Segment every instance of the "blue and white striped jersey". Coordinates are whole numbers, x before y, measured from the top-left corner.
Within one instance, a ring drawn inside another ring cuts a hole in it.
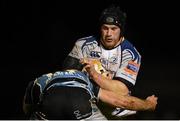
[[[131,88],[135,85],[140,66],[141,62],[141,57],[139,53],[136,49],[128,40],[123,38],[122,42],[116,47],[110,50],[105,49],[97,39],[95,36],[88,36],[90,37],[86,37],[78,39],[75,44],[72,50],[69,54],[68,56],[76,59],[77,60],[81,59],[82,58],[91,58],[99,60],[104,69],[109,72],[114,79],[119,80],[125,84],[129,89],[131,92]],[[110,111],[112,115],[115,115],[119,117],[136,113],[136,111],[126,110],[120,108],[116,108],[113,112]],[[71,69],[74,65],[77,66],[75,64],[72,64]],[[68,64],[66,64],[68,67],[69,62]]]
[[[124,39],[123,40],[121,44],[115,48],[108,50],[104,49],[103,47],[94,36],[90,36],[88,37],[82,38],[76,41],[75,45],[69,55],[70,56],[74,58],[80,59],[85,57],[86,58],[90,58],[99,59],[103,67],[112,74],[114,78],[121,78],[125,80],[129,83],[133,85],[135,85],[138,72],[140,67],[141,61],[141,57],[137,50],[135,48],[128,40]]]

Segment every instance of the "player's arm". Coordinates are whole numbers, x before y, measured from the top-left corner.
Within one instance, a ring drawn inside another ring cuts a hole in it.
[[[89,59],[85,58],[87,59],[83,59],[82,58],[81,63],[85,65],[85,68],[89,74],[92,79],[93,80],[103,89],[115,92],[115,93],[123,95],[128,95],[129,93],[129,91],[126,85],[123,83],[121,81],[109,78],[106,77],[96,71],[93,64],[91,59]]]
[[[33,107],[33,105],[32,104],[28,104],[24,101],[25,99],[23,101],[23,110],[26,115],[27,113],[28,115],[29,111],[30,113]]]
[[[85,67],[90,76],[100,87],[101,88],[98,95],[99,95],[99,99],[105,102],[114,106],[126,109],[141,111],[146,110],[154,110],[156,106],[157,102],[157,97],[153,96],[150,96],[146,98],[146,100],[141,99],[128,95],[128,89],[125,84],[124,84],[118,80],[114,80],[106,77],[101,74],[100,74],[95,70],[94,66],[91,62],[91,59],[84,59],[81,61],[84,65],[85,63]]]
[[[144,100],[145,99],[139,99],[139,98],[127,95],[119,95],[111,91],[106,90],[104,89],[100,89],[99,92],[98,96],[100,100],[104,102],[114,106],[117,107],[127,109],[139,111],[143,111],[147,110],[151,111],[155,110],[157,103],[157,97],[153,96],[155,95],[149,96]]]
[[[62,70],[75,69],[76,69],[81,71],[83,67],[83,65],[78,61],[80,60],[76,58],[71,56],[67,56],[63,62],[62,65]]]
[[[27,114],[31,111],[33,106],[32,105],[31,92],[33,85],[33,81],[29,83],[26,89],[25,94],[23,100],[23,110],[25,114]]]
[[[76,41],[76,42],[73,48],[69,54],[68,55],[63,62],[61,68],[62,66],[62,70],[75,69],[80,70],[81,71],[83,67],[83,66],[80,62],[80,58],[83,58],[81,48],[81,41]]]
[[[28,115],[29,114],[36,109],[37,103],[39,102],[40,90],[41,90],[39,85],[38,85],[34,82],[37,80],[33,81],[29,82],[29,83],[26,89],[25,95],[23,101],[23,109],[24,113]],[[44,77],[43,75],[42,77]]]

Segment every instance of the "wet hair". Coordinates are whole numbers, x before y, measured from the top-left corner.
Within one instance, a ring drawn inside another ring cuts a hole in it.
[[[114,4],[110,6],[102,11],[99,21],[100,21],[100,26],[103,24],[118,25],[116,26],[120,27],[120,28],[123,33],[124,30],[126,18],[126,13],[122,11],[121,11],[119,6],[115,6]]]

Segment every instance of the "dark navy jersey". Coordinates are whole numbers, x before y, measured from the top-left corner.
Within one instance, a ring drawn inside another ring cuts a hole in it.
[[[25,103],[38,103],[39,100],[41,100],[41,96],[43,93],[51,88],[59,86],[70,87],[77,87],[85,89],[91,97],[91,98],[95,98],[95,95],[98,95],[93,93],[93,86],[88,77],[82,72],[74,70],[68,70],[66,71],[58,71],[54,73],[45,74],[36,79],[35,81],[31,82],[27,88],[27,92],[25,93],[28,93],[25,101],[27,102]]]
[[[64,71],[58,71],[54,73],[45,74],[41,76],[34,81],[30,82],[26,90],[25,97],[25,101],[24,99],[25,104],[29,104],[33,106],[34,110],[27,113],[30,113],[32,119],[82,119],[91,115],[92,115],[92,111],[91,102],[97,101],[96,100],[97,94],[93,93],[95,92],[93,88],[94,88],[88,77],[86,74],[80,71],[72,70],[68,70]]]

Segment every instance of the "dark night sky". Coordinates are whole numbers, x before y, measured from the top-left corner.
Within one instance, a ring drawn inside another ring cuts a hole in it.
[[[177,3],[173,3],[173,1],[162,2],[148,1],[141,2],[136,1],[106,0],[97,0],[96,2],[91,0],[84,0],[84,2],[76,1],[46,1],[27,1],[23,0],[19,1],[1,0],[1,18],[0,55],[1,57],[0,62],[1,84],[0,92],[1,94],[1,104],[0,119],[23,119],[24,115],[22,111],[22,99],[28,82],[34,79],[42,74],[58,70],[62,61],[71,49],[74,43],[78,38],[91,35],[96,32],[97,23],[101,10],[102,10],[111,3],[119,4],[122,10],[127,13],[127,24],[125,32],[125,36],[133,43],[142,55],[142,64],[135,91],[136,95],[144,98],[149,95],[154,94],[159,97],[159,104],[156,112],[152,114],[143,114],[139,116],[139,119],[179,119],[180,108],[178,104],[180,100],[178,88],[179,88],[180,81],[178,77],[180,65],[179,62],[180,55],[178,51],[178,38],[179,16]]]

